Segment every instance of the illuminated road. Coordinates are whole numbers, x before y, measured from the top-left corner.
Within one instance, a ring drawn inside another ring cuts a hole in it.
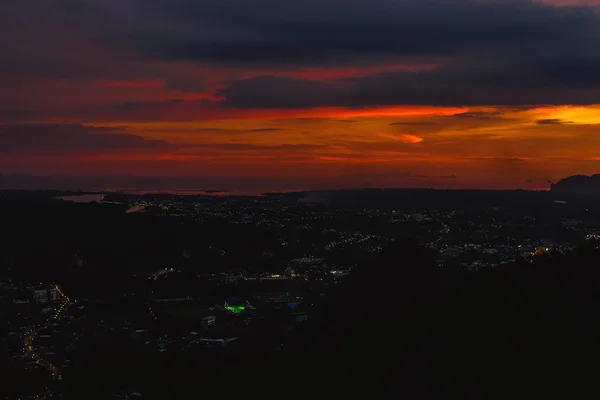
[[[51,375],[53,380],[62,380],[61,370],[58,367],[42,357],[41,349],[35,348],[35,338],[41,330],[48,328],[57,321],[58,321],[65,315],[65,311],[71,302],[69,298],[64,294],[59,286],[55,284],[54,289],[60,294],[62,302],[56,309],[53,315],[48,317],[46,320],[46,324],[35,328],[28,332],[23,338],[24,350],[25,354],[47,370]],[[51,397],[53,396],[50,392],[46,392],[46,393],[36,398],[43,399]]]

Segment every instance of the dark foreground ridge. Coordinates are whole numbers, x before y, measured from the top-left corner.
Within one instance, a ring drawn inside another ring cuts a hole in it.
[[[409,213],[372,211],[359,213],[258,199],[171,200],[159,199],[151,212],[126,213],[131,204],[117,202],[84,204],[48,199],[24,200],[1,202],[0,215],[7,235],[0,252],[3,333],[6,357],[2,359],[3,388],[10,398],[22,398],[26,389],[64,399],[114,399],[116,393],[142,392],[144,399],[200,399],[203,395],[302,398],[321,396],[444,398],[459,393],[468,398],[508,397],[532,388],[537,396],[564,384],[574,391],[574,382],[596,379],[594,366],[599,358],[600,316],[600,245],[590,233],[572,250],[538,249],[527,257],[482,268],[469,268],[457,261],[440,262],[434,244],[444,240],[469,243],[479,237],[500,249],[509,249],[499,241],[511,236],[514,248],[527,241],[518,235],[529,227],[523,222],[540,224],[541,234],[548,235],[555,223],[576,238],[599,219],[590,209],[561,220],[552,213],[521,216],[510,208],[506,215],[494,208],[484,220],[480,203],[466,201],[462,210]],[[57,303],[19,303],[18,291],[38,293],[39,286],[50,284],[66,294]],[[278,297],[277,284],[298,292],[304,298],[296,308],[262,305],[256,296]],[[218,300],[242,309],[247,293],[256,306],[256,314],[218,311]],[[319,247],[327,263],[301,270],[307,261],[296,257]],[[22,351],[44,361],[22,370]],[[206,329],[202,312],[211,307],[217,324]],[[353,265],[344,279],[333,279],[347,262]],[[60,371],[60,379],[45,380],[49,369]],[[425,228],[426,243],[416,238],[419,226]],[[473,227],[477,235],[466,238],[460,235]],[[338,253],[345,243],[352,243],[347,253]],[[580,226],[572,223],[578,215],[584,219]],[[298,317],[307,313],[308,320],[298,323]],[[214,348],[205,337],[221,344]],[[468,213],[471,202],[476,210]]]
[[[209,385],[204,390],[240,395],[279,395],[286,392],[286,397],[299,398],[316,392],[331,395],[401,395],[438,396],[456,392],[481,396],[512,392],[538,386],[541,392],[549,381],[566,382],[587,377],[592,371],[587,368],[598,360],[598,319],[600,270],[597,261],[600,257],[597,243],[585,245],[571,255],[551,257],[535,264],[520,262],[490,270],[476,272],[437,269],[429,252],[408,239],[391,245],[374,263],[362,265],[319,306],[317,317],[308,323],[303,334],[290,340],[284,350],[258,345],[235,355],[223,356],[176,353],[167,356],[138,353],[129,348],[127,342],[109,342],[95,349],[87,364],[65,376],[74,386],[67,388],[73,398],[80,398],[99,382],[137,382],[149,399],[184,398],[201,390],[198,386]],[[283,322],[276,318],[265,321],[256,334],[267,343],[283,333]]]

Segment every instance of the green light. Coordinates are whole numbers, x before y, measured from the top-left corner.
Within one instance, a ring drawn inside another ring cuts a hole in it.
[[[231,306],[233,305],[225,305],[225,308],[231,312],[235,314],[239,314],[244,312],[245,310],[245,306],[243,305]]]

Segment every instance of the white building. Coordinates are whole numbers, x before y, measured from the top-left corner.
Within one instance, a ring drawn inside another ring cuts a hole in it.
[[[43,289],[44,290],[35,290],[33,294],[34,296],[35,301],[38,303],[44,303],[48,301],[48,297],[47,290]]]
[[[209,328],[210,326],[214,326],[216,321],[216,317],[214,316],[206,316],[201,319],[201,323],[203,328]]]

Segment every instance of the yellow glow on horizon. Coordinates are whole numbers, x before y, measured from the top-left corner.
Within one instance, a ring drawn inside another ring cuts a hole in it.
[[[541,107],[531,110],[528,114],[535,116],[539,119],[556,119],[569,124],[580,124],[585,125],[600,124],[600,106],[596,105],[592,105],[588,106],[565,106]]]

